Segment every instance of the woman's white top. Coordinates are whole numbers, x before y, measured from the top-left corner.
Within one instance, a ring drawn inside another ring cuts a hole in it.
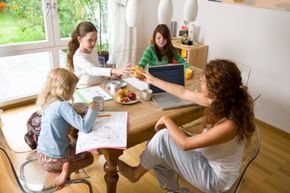
[[[219,189],[222,193],[223,192],[229,189],[235,181],[237,178],[239,174],[239,170],[241,166],[242,159],[244,147],[244,142],[239,140],[238,136],[236,136],[231,140],[229,141],[224,143],[203,148],[200,149],[201,152],[203,156],[205,156],[208,160],[210,165],[215,172],[218,178],[219,184]]]
[[[99,84],[104,80],[104,77],[108,77],[111,76],[111,68],[107,68],[101,67],[98,59],[98,55],[96,51],[93,51],[93,52],[89,54],[81,52],[80,49],[77,49],[73,57],[74,69],[75,73],[79,78],[79,80],[77,84],[77,88],[82,88],[91,86]]]

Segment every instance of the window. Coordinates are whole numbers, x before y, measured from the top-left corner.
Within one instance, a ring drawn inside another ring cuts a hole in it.
[[[47,73],[51,68],[60,66],[65,68],[66,64],[66,55],[65,50],[71,33],[80,21],[90,21],[95,24],[99,31],[99,40],[102,40],[102,45],[107,42],[107,0],[95,0],[97,1],[86,0],[0,0],[0,94],[0,107],[35,95],[38,94],[46,77]]]

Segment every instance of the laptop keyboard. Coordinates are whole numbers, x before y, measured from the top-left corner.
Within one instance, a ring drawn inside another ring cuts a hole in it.
[[[194,104],[193,102],[184,100],[177,97],[169,94],[167,93],[155,93],[157,94],[153,94],[153,98],[152,98],[155,103],[157,103],[160,108],[166,110],[164,109],[169,109],[181,107],[193,105]]]

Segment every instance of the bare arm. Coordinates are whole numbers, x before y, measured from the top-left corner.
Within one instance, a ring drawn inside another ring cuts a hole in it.
[[[200,92],[197,92],[186,89],[184,86],[182,86],[164,81],[155,77],[148,73],[144,72],[143,74],[145,77],[145,82],[146,82],[160,88],[165,91],[180,98],[191,101],[199,105],[204,106],[210,106],[212,99],[209,98],[205,96]]]
[[[218,144],[223,143],[232,139],[236,136],[236,125],[233,121],[229,120],[226,120],[218,125],[215,126],[208,131],[189,137],[184,134],[182,130],[179,129],[177,125],[173,122],[171,118],[167,116],[164,116],[160,118],[160,120],[156,123],[155,130],[159,130],[162,124],[163,125],[168,129],[169,134],[173,140],[178,146],[184,150],[194,149]]]
[[[118,77],[119,77],[130,74],[132,72],[131,68],[132,64],[129,63],[127,64],[123,67],[116,69],[112,68],[111,71],[111,75]]]

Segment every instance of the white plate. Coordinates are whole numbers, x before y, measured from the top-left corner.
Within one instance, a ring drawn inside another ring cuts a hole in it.
[[[109,84],[113,83],[113,84],[118,86],[119,88],[123,88],[127,86],[127,83],[123,80],[111,80],[110,79]]]
[[[121,104],[128,105],[137,103],[140,99],[140,98],[137,94],[136,96],[136,100],[131,101],[133,100],[131,100],[126,103],[119,101],[115,98],[114,99],[116,102]]]

